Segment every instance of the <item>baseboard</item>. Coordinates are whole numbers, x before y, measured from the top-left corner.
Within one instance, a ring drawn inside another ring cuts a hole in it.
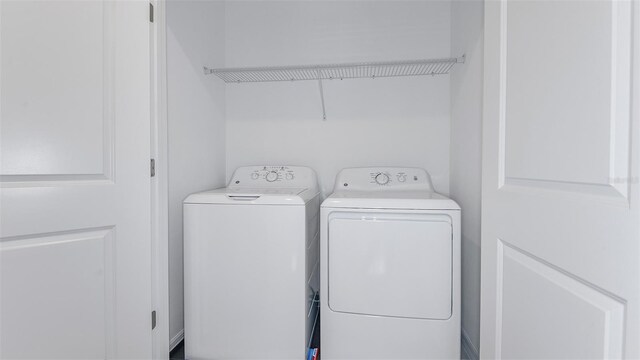
[[[182,329],[170,340],[170,344],[169,345],[170,351],[174,351],[173,350],[184,338],[184,329]]]
[[[468,335],[464,329],[462,329],[461,342],[462,351],[465,353],[467,359],[472,360],[479,360],[479,352],[478,350],[471,341]]]

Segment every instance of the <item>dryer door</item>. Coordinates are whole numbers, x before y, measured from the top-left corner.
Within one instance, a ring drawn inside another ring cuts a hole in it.
[[[328,233],[328,296],[330,309],[337,312],[396,317],[446,320],[452,315],[452,227],[450,216],[435,214],[415,214],[356,212],[334,212],[329,216]]]

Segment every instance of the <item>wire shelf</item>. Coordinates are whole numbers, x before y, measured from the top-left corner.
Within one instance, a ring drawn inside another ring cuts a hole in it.
[[[403,61],[377,62],[334,64],[272,67],[230,68],[222,68],[216,69],[204,68],[205,74],[214,74],[220,78],[226,83],[241,83],[287,81],[348,79],[361,78],[395,77],[406,76],[437,75],[447,74],[455,64],[464,62],[464,56],[457,58],[430,59]]]
[[[447,74],[456,63],[464,63],[465,59],[464,55],[458,58],[428,59],[403,61],[373,62],[315,65],[270,67],[223,68],[215,69],[204,67],[204,74],[214,74],[227,83],[244,83],[290,81],[313,80],[318,81],[322,110],[322,119],[327,120],[322,80],[366,78],[436,75]]]

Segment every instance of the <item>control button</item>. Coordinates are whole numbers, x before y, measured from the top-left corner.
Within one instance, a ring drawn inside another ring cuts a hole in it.
[[[408,177],[404,174],[398,174],[397,177],[398,181],[401,182],[405,182],[407,178]]]
[[[289,180],[293,180],[294,178],[294,174],[292,173],[287,173],[286,175],[286,179]]]
[[[257,173],[252,173],[251,175],[251,179],[256,180],[259,178],[259,174]]]
[[[277,180],[278,178],[278,173],[275,171],[271,171],[265,175],[267,176],[265,177],[268,182],[273,182]]]
[[[376,183],[380,185],[386,185],[390,180],[388,175],[383,173],[379,173],[375,178]]]

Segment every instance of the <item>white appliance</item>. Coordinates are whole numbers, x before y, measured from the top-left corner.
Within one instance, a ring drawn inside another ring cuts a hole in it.
[[[319,208],[320,200],[316,174],[311,168],[288,166],[253,166],[238,168],[234,173],[228,187],[189,195],[184,202],[185,354],[187,359],[305,359],[317,312],[315,297],[319,288]]]
[[[460,208],[454,201],[434,192],[428,173],[421,168],[382,168],[352,168],[342,170],[337,176],[333,194],[324,201],[321,208],[321,352],[323,360],[352,359],[460,359]]]

